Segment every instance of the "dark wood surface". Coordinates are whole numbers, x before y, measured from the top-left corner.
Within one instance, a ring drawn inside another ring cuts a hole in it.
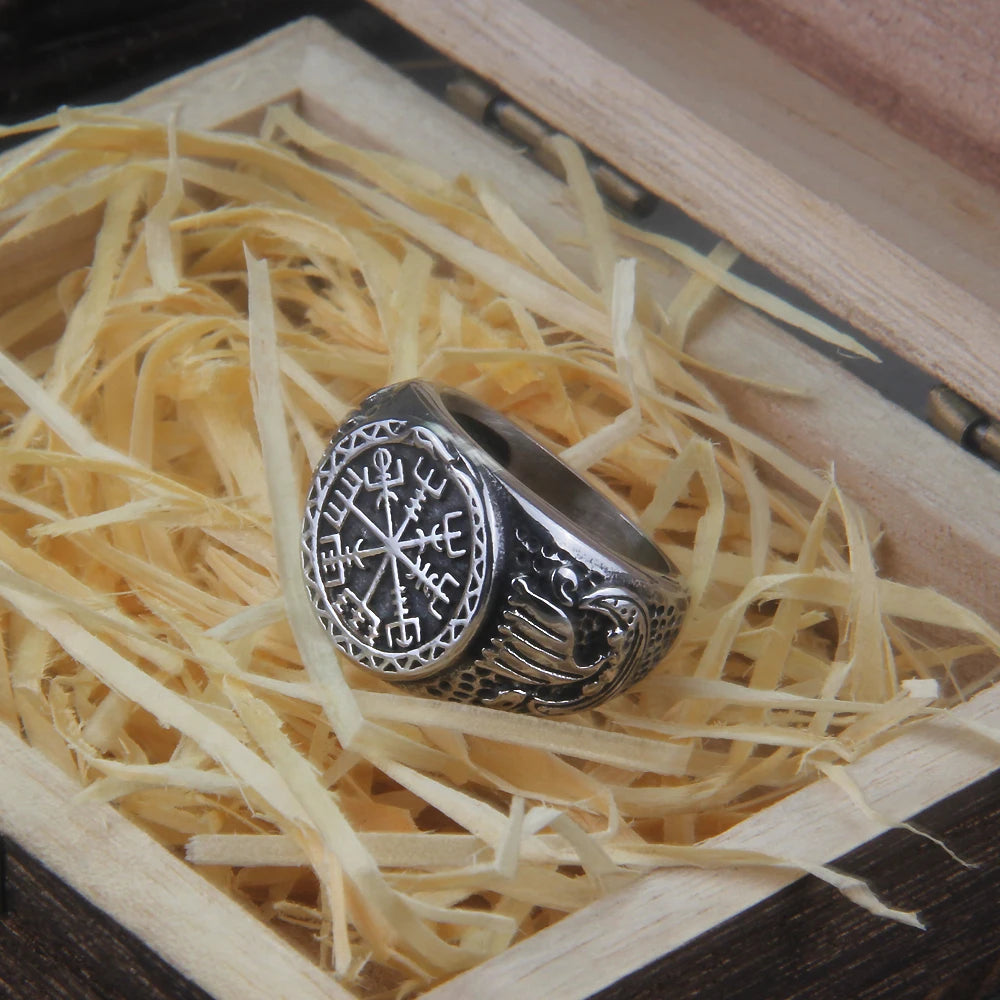
[[[0,122],[13,122],[49,112],[63,104],[78,105],[117,100],[239,46],[305,15],[318,15],[361,44],[378,46],[392,59],[398,49],[401,32],[382,15],[357,0],[171,0],[155,4],[139,4],[129,0],[0,0]]]
[[[917,1000],[1000,1000],[1000,771],[931,808],[916,819],[919,825],[942,839],[974,868],[964,868],[933,843],[902,831],[886,833],[839,860],[838,868],[867,878],[889,904],[919,911],[928,928],[922,931],[873,917],[824,884],[808,877],[600,993],[593,1000],[841,1000]],[[7,841],[0,924],[0,997],[16,1000],[203,1000],[208,995],[178,974],[145,945],[79,896],[14,844]]]
[[[695,1000],[898,1000],[1000,1000],[1000,772],[922,812],[916,824],[940,838],[974,869],[964,868],[933,843],[906,832],[894,830],[871,841],[837,861],[836,867],[867,879],[891,906],[919,911],[927,929],[923,931],[876,918],[816,879],[806,878],[595,996],[595,1000]]]
[[[145,944],[67,886],[14,843],[0,840],[0,997],[11,1000],[206,1000],[209,995],[180,975]]]

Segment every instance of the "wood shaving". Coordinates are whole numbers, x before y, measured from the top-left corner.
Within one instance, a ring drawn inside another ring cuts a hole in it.
[[[737,254],[724,243],[707,256],[664,238],[634,232],[606,215],[576,147],[556,141],[590,254],[591,276],[577,274],[484,182],[444,179],[417,165],[335,143],[285,107],[275,107],[257,137],[190,131],[95,110],[68,111],[35,124],[53,131],[7,160],[0,177],[0,257],[39,262],[0,304],[0,719],[84,785],[83,797],[110,802],[304,947],[360,995],[409,994],[501,952],[512,943],[659,866],[778,865],[815,873],[874,911],[913,923],[853,879],[791,859],[707,848],[701,842],[821,774],[833,779],[863,811],[867,806],[841,766],[965,692],[952,681],[955,663],[1000,649],[1000,634],[943,596],[878,578],[872,547],[878,529],[835,485],[729,419],[684,349],[690,332],[735,296],[848,350],[862,347],[729,273]],[[642,684],[604,706],[557,722],[405,696],[341,658],[315,620],[299,575],[300,508],[312,468],[339,421],[375,387],[416,375],[465,389],[530,430],[632,514],[686,573],[693,603],[675,650]],[[668,257],[690,274],[673,302],[650,302],[644,276]],[[928,624],[950,630],[939,642],[926,640]]]

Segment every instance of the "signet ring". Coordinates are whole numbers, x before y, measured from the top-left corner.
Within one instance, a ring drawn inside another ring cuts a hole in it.
[[[545,716],[590,709],[627,690],[662,660],[678,633],[689,598],[677,569],[617,506],[506,417],[462,392],[414,379],[372,393],[337,431],[315,472],[306,501],[302,535],[304,580],[319,619],[337,647],[356,663],[404,689],[432,697]]]

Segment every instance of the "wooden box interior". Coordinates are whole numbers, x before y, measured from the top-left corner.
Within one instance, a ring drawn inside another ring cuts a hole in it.
[[[657,54],[634,28],[626,51],[600,32],[601,4],[540,0],[532,4],[442,3],[458,20],[485,17],[501,42],[516,31],[532,40],[533,55],[487,50],[473,26],[448,42],[525,101],[590,145],[876,336],[950,376],[975,399],[996,398],[1000,353],[986,324],[1000,302],[986,251],[1000,198],[829,95],[815,97],[808,80],[756,53],[769,68],[736,111],[698,98],[692,78],[707,73],[690,62],[654,72]],[[692,345],[699,357],[809,389],[806,400],[778,398],[726,384],[728,408],[742,423],[821,471],[835,464],[839,482],[890,528],[880,556],[886,575],[942,590],[997,622],[1000,577],[1000,497],[994,471],[746,307],[730,309]],[[0,829],[216,997],[348,997],[330,977],[107,806],[74,803],[75,785],[0,726]],[[305,118],[338,139],[405,154],[451,175],[463,172],[486,176],[552,246],[571,226],[562,185],[499,139],[459,116],[317,21],[304,21],[127,101],[126,110],[161,119],[176,111],[183,127],[254,129],[268,105],[290,101]],[[707,871],[663,870],[581,912],[427,994],[436,998],[531,996],[583,997],[766,897],[796,876],[775,870]],[[872,805],[889,817],[905,818],[990,772],[997,760],[986,746],[942,721],[897,738],[850,768]],[[845,805],[840,791],[818,782],[716,838],[717,845],[788,853],[808,863],[824,863],[881,832],[884,827]],[[6,273],[12,278],[70,261],[88,236],[86,219],[56,247],[38,246]],[[601,56],[601,79],[632,91],[608,99],[569,76],[584,50]],[[738,49],[744,43],[695,7],[677,6],[690,29]],[[1000,692],[988,690],[954,712],[966,719],[1000,726]],[[440,43],[417,3],[383,4]],[[543,87],[546,38],[567,68],[556,85]],[[615,100],[627,97],[643,111],[614,121]],[[799,121],[788,110],[816,99],[821,106],[812,119]],[[740,89],[732,56],[720,87]],[[941,198],[913,192],[909,177],[919,177]],[[978,215],[956,207],[975,195]],[[829,160],[815,178],[810,164]],[[639,5],[653,18],[656,4]]]

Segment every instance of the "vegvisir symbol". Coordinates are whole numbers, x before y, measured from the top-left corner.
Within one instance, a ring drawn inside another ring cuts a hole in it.
[[[342,472],[328,494],[319,519],[328,532],[319,536],[319,561],[327,594],[342,623],[354,634],[376,648],[384,647],[387,652],[409,650],[422,641],[426,627],[452,613],[460,582],[451,570],[460,571],[468,552],[468,513],[462,492],[451,485],[447,466],[434,467],[416,447],[401,445],[392,450],[384,446],[362,451]]]

